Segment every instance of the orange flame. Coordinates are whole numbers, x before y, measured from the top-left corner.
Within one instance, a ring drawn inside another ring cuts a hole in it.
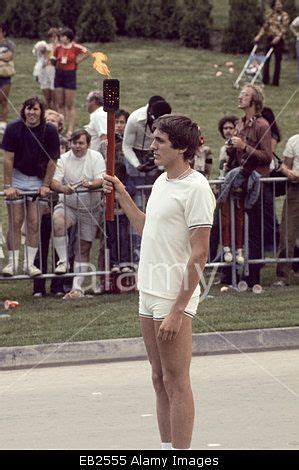
[[[92,52],[92,57],[94,57],[95,61],[94,59],[93,67],[97,72],[103,75],[110,77],[110,71],[106,63],[103,62],[106,62],[108,58],[107,58],[106,54],[99,52],[94,52],[93,54]]]

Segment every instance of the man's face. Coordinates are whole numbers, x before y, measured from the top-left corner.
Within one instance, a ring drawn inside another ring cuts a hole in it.
[[[234,135],[235,127],[233,123],[229,121],[225,122],[222,129],[223,129],[223,133],[225,140],[229,139],[230,138]]]
[[[98,106],[96,104],[94,100],[88,95],[86,99],[86,108],[88,113],[91,113],[96,110]]]
[[[89,145],[86,140],[86,136],[85,135],[81,135],[76,141],[72,140],[71,143],[71,149],[76,157],[80,158],[84,156],[86,153],[88,149]]]
[[[245,110],[251,107],[253,91],[251,88],[245,87],[241,90],[241,91],[238,98],[238,107]]]
[[[282,10],[283,5],[282,4],[281,0],[276,0],[275,4],[273,9],[278,12],[281,12]]]
[[[31,127],[35,127],[39,125],[41,121],[41,109],[39,103],[36,103],[32,106],[27,106],[24,111],[25,117],[25,122],[27,126]]]
[[[123,135],[125,129],[126,123],[126,119],[124,115],[121,115],[115,119],[115,132],[119,134]]]
[[[163,166],[166,170],[170,166],[175,163],[182,158],[182,150],[173,148],[168,136],[168,134],[163,132],[156,128],[153,134],[154,139],[151,145],[151,149],[153,150],[155,161],[154,161],[157,166]]]

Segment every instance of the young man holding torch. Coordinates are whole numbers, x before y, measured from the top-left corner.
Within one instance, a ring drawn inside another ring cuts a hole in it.
[[[183,115],[168,114],[160,117],[153,123],[154,138],[151,148],[154,154],[155,164],[164,167],[165,171],[154,183],[145,214],[137,207],[119,180],[114,176],[105,175],[103,186],[105,193],[109,194],[114,189],[116,198],[137,232],[142,236],[140,260],[138,273],[140,294],[139,309],[141,329],[152,370],[152,379],[156,394],[157,417],[162,445],[162,449],[190,449],[194,419],[194,405],[189,373],[192,350],[192,319],[196,312],[200,295],[199,281],[208,256],[209,239],[215,203],[213,194],[205,177],[190,168],[189,161],[198,146],[198,125]]]

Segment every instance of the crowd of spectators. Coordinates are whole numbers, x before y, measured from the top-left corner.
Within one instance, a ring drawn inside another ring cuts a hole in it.
[[[104,224],[103,216],[105,203],[100,190],[106,168],[107,134],[107,115],[103,108],[103,94],[97,90],[90,91],[86,98],[86,108],[90,116],[89,122],[81,129],[75,130],[76,69],[79,63],[91,54],[86,48],[74,42],[74,32],[68,28],[57,29],[51,28],[47,34],[47,41],[40,41],[32,48],[37,60],[33,71],[44,96],[45,104],[37,95],[24,100],[19,118],[7,124],[7,99],[10,88],[10,79],[0,78],[2,114],[0,127],[3,134],[2,147],[4,151],[4,189],[9,225],[7,237],[8,262],[1,273],[5,276],[18,275],[21,235],[25,233],[24,273],[34,279],[33,295],[40,298],[46,294],[46,279],[39,276],[48,272],[49,247],[52,243],[52,272],[57,275],[51,281],[51,293],[75,299],[84,295],[84,273],[90,269],[90,254],[94,240],[99,238],[98,270],[104,270],[104,246],[109,249],[111,274],[132,273],[139,262],[140,236],[132,230],[131,237],[128,219],[119,207],[115,206],[115,221]],[[246,271],[242,271],[247,259],[261,260],[265,251],[274,250],[277,244],[277,257],[293,258],[299,233],[299,217],[297,208],[299,197],[299,136],[295,135],[290,138],[283,153],[282,173],[288,178],[287,195],[284,205],[280,230],[275,208],[275,197],[272,184],[260,184],[260,178],[269,176],[276,164],[275,149],[282,137],[272,109],[264,106],[264,93],[260,87],[248,84],[241,89],[237,106],[244,114],[240,120],[234,114],[222,116],[217,127],[225,142],[219,153],[219,183],[215,191],[218,197],[210,243],[210,261],[227,263],[222,269],[221,282],[230,284],[232,263],[239,265],[239,274],[251,288],[261,283],[260,274],[262,263],[249,264]],[[153,139],[152,124],[158,117],[172,112],[172,106],[161,95],[153,95],[145,105],[129,114],[125,109],[117,110],[115,129],[116,151],[116,173],[139,208],[144,208],[152,184],[164,169],[157,166],[150,147]],[[212,173],[213,155],[199,127],[198,132],[198,147],[190,162],[191,167],[209,179]],[[274,286],[284,286],[290,283],[290,262],[277,264],[277,279]],[[15,45],[6,38],[6,26],[0,26],[0,43],[5,59],[12,60]],[[244,252],[244,231],[245,211],[248,216],[248,253]],[[71,283],[67,283],[63,276],[69,272],[75,273]],[[256,40],[270,28],[264,25]],[[291,25],[295,33],[298,25],[295,20]],[[280,2],[275,1],[276,19]],[[279,79],[278,64],[274,81]],[[139,191],[136,186],[146,186],[145,190]],[[104,291],[100,284],[98,292]]]

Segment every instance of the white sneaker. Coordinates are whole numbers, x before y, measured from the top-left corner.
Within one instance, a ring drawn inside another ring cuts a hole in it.
[[[26,265],[24,268],[24,274],[29,276],[32,277],[38,276],[42,274],[40,269],[38,268],[34,265],[30,265],[27,267]]]
[[[104,285],[100,284],[99,284],[93,289],[93,293],[96,294],[103,294],[105,293],[105,289]]]
[[[67,270],[67,262],[65,261],[58,261],[56,268],[54,272],[56,273],[54,274],[61,275],[66,274]]]
[[[5,266],[2,271],[3,276],[10,277],[14,275],[14,271],[13,266],[12,264],[9,264]]]
[[[241,254],[237,254],[236,257],[236,263],[242,265],[245,263],[245,260],[243,255]]]
[[[114,264],[111,269],[111,273],[118,273],[122,272],[120,270],[120,266],[116,264]]]
[[[233,260],[233,256],[231,252],[229,251],[227,252],[225,252],[224,255],[224,261],[227,263],[231,263]]]

